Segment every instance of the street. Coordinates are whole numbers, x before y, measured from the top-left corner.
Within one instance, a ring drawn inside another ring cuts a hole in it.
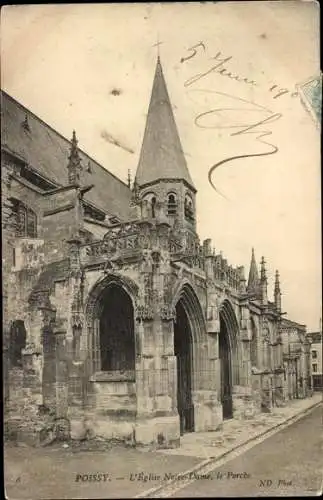
[[[115,445],[111,447],[103,445],[89,451],[85,447],[90,445],[85,442],[85,446],[64,448],[59,444],[43,448],[36,448],[17,446],[6,444],[4,452],[4,466],[6,495],[9,500],[27,499],[31,500],[89,498],[130,498],[152,487],[158,486],[161,482],[160,478],[171,472],[180,473],[197,465],[201,460],[196,457],[180,457],[164,456],[155,452],[145,452],[135,449]]]
[[[166,455],[161,453],[117,446],[108,446],[103,443],[93,446],[89,451],[89,444],[77,445],[70,444],[65,448],[62,443],[44,448],[33,448],[6,444],[4,456],[5,460],[5,481],[6,495],[9,500],[27,499],[116,498],[132,498],[165,483],[170,477],[182,474],[201,463],[201,458],[190,456]],[[322,405],[321,405],[293,424],[221,466],[210,470],[208,474],[199,471],[200,478],[179,490],[176,482],[171,485],[167,496],[180,497],[206,497],[287,495],[291,496],[308,495],[317,495],[321,487],[322,469]]]
[[[271,496],[317,496],[322,487],[322,406],[318,406],[315,410],[305,417],[254,447],[245,453],[214,470],[204,478],[198,479],[184,488],[173,493],[172,497],[222,497],[229,496],[234,497]]]

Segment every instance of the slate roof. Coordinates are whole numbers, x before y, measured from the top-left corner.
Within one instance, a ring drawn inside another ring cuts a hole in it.
[[[137,184],[141,186],[160,179],[182,179],[195,189],[186,163],[172,109],[159,57],[158,57],[147,118],[146,125],[136,177]]]
[[[68,180],[67,170],[68,158],[71,145],[70,141],[65,138],[4,91],[1,91],[1,98],[2,117],[1,124],[2,133],[1,143],[2,147],[25,162],[29,166],[45,178],[52,181],[59,186],[66,185]],[[130,209],[131,191],[128,186],[85,153],[79,149],[83,172],[81,180],[84,185],[94,184],[94,188],[85,195],[85,200],[109,214],[116,215],[122,220],[127,220],[131,215]],[[27,115],[29,130],[22,125]],[[90,163],[91,174],[86,171]]]
[[[306,325],[301,324],[297,322],[291,320],[287,318],[283,318],[282,321],[281,326],[284,328],[291,328],[302,329],[302,330],[306,329]]]

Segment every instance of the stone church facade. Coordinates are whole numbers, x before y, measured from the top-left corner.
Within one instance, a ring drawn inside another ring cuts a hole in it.
[[[3,123],[2,146],[3,314],[4,325],[5,415],[7,432],[19,439],[41,436],[42,430],[51,423],[55,437],[82,439],[94,437],[162,447],[179,446],[182,433],[217,430],[226,418],[246,419],[288,402],[283,331],[280,282],[277,271],[272,301],[268,296],[265,260],[260,261],[260,274],[253,251],[247,281],[243,267],[234,267],[212,248],[211,240],[200,241],[196,229],[196,191],[184,157],[161,65],[158,58],[139,163],[133,186],[125,184],[79,149],[75,133],[69,142],[7,94],[2,94]],[[298,393],[301,398],[309,394],[310,366],[306,359],[308,349],[303,348],[305,359],[299,366],[302,388]],[[303,326],[293,322],[294,327],[302,330]],[[305,332],[300,342],[306,343]]]

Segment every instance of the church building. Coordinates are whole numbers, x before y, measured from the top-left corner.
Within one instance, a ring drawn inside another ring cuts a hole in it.
[[[153,445],[157,447],[176,447],[183,433],[218,430],[225,419],[251,419],[261,412],[270,412],[273,407],[288,404],[290,391],[296,397],[308,397],[311,374],[304,326],[283,318],[279,273],[275,272],[274,297],[268,297],[265,258],[258,265],[253,249],[247,280],[244,268],[231,266],[225,258],[214,250],[210,239],[201,242],[197,233],[196,190],[184,156],[161,64],[158,57],[138,168],[133,185],[124,183],[80,149],[74,131],[70,142],[6,93],[2,91],[2,209],[4,360],[6,434],[21,440],[45,440],[49,428],[56,439],[113,439],[136,445]],[[295,330],[303,358],[298,363],[284,344],[288,328]],[[287,389],[286,366],[298,368],[298,389]]]

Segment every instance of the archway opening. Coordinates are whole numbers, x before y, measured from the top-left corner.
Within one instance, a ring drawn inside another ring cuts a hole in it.
[[[220,369],[221,395],[221,399],[223,414],[223,419],[229,419],[233,417],[232,390],[232,353],[228,331],[227,325],[225,320],[220,312],[220,324],[219,347],[219,352],[221,371]]]
[[[101,311],[99,319],[99,331],[100,363],[101,371],[135,371],[135,346],[134,323],[134,313],[131,299],[126,291],[121,286],[114,284],[110,284],[103,292],[101,298]]]
[[[174,352],[177,359],[177,405],[180,421],[180,432],[182,436],[185,433],[194,431],[194,409],[192,397],[192,364],[193,358],[192,333],[187,314],[184,307],[181,298],[176,305],[176,319],[174,327]]]

